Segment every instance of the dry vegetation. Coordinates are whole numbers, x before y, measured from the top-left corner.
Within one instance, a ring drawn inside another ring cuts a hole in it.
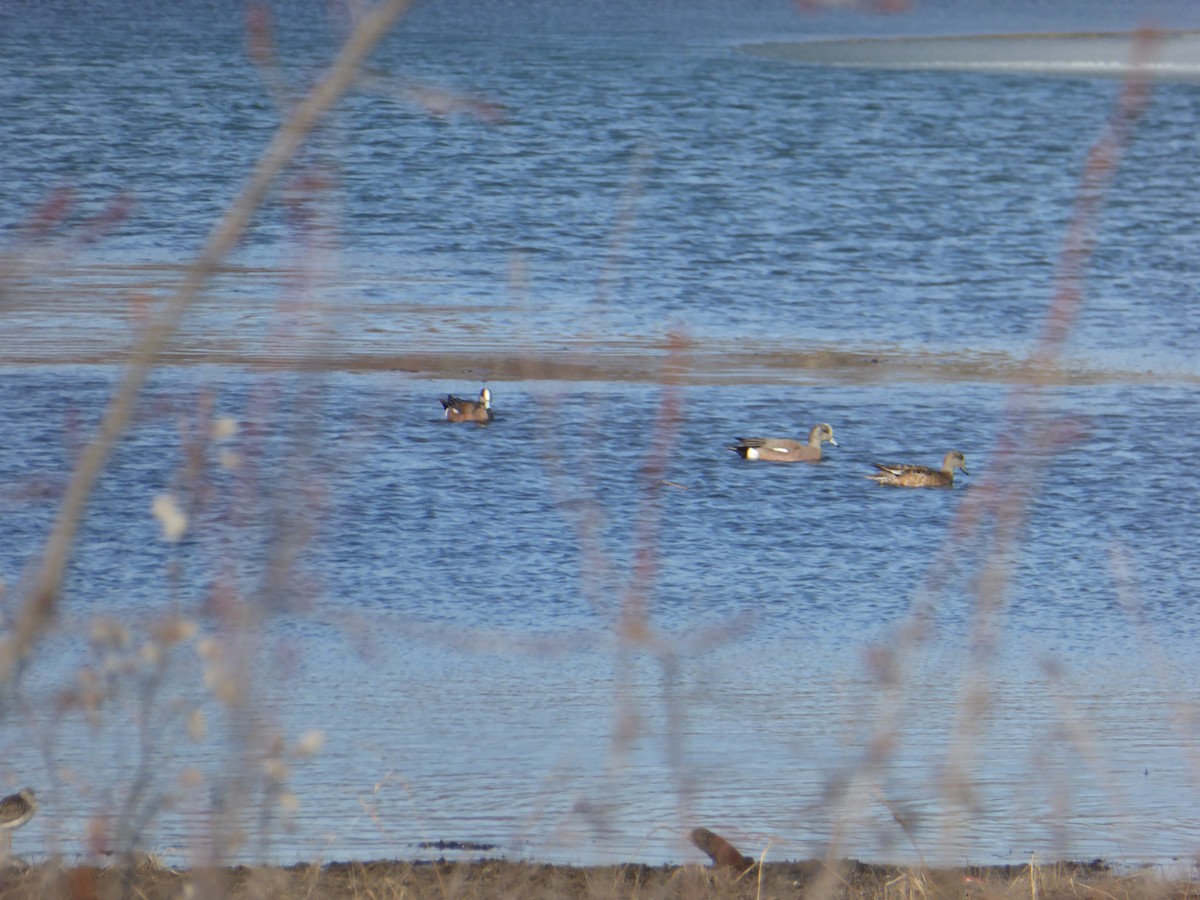
[[[483,900],[487,898],[607,898],[613,900],[666,900],[672,898],[755,900],[762,898],[929,898],[977,898],[981,900],[1095,898],[1122,900],[1189,898],[1195,896],[1195,884],[1165,884],[1147,873],[1118,876],[1100,862],[1039,867],[1008,866],[918,871],[846,861],[832,866],[817,862],[773,863],[738,874],[727,869],[634,865],[581,868],[498,861],[450,863],[413,863],[386,861],[300,865],[287,868],[231,868],[177,872],[145,859],[128,867],[111,868],[40,866],[24,870],[9,869],[0,880],[0,900],[51,897],[85,900],[130,897],[158,900],[181,897],[292,898],[367,900]]]

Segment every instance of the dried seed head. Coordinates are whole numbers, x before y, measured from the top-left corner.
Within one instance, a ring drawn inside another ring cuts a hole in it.
[[[297,744],[295,750],[295,755],[299,757],[307,757],[318,753],[323,745],[325,737],[324,732],[317,730],[311,730],[303,735]]]
[[[147,642],[140,647],[139,656],[144,664],[150,667],[155,667],[161,665],[164,655],[162,646],[154,642]]]
[[[114,620],[103,618],[99,618],[93,622],[90,631],[90,639],[93,645],[100,647],[107,647],[115,649],[122,649],[130,643],[130,634],[127,628]]]
[[[158,624],[153,631],[155,639],[167,647],[191,638],[197,633],[197,626],[195,622],[178,616],[174,616],[164,622]]]
[[[210,435],[213,440],[223,440],[231,438],[237,434],[238,429],[236,420],[230,417],[221,417],[214,420],[211,425]]]
[[[206,734],[206,720],[203,711],[199,709],[194,709],[189,714],[187,718],[187,733],[192,740],[197,742],[202,741]]]
[[[159,521],[163,531],[164,539],[172,543],[178,542],[183,536],[188,526],[188,517],[181,509],[175,496],[169,493],[164,493],[156,496],[151,507],[152,514]]]

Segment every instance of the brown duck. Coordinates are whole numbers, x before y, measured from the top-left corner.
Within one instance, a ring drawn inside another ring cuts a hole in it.
[[[690,834],[690,839],[695,846],[709,856],[715,868],[730,868],[740,872],[744,871],[754,865],[754,859],[740,853],[729,841],[706,828],[694,828]]]
[[[940,470],[925,466],[906,464],[898,465],[872,464],[880,471],[865,476],[879,484],[904,487],[953,487],[955,469],[961,469],[964,474],[970,474],[965,467],[965,457],[961,452],[954,450],[946,454]]]
[[[485,387],[481,391],[477,400],[462,399],[451,394],[440,400],[445,412],[445,418],[452,422],[467,422],[486,423],[493,420],[494,414],[491,408],[491,394],[489,389]]]

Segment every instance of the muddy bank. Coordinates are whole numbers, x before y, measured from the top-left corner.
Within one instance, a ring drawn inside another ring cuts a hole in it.
[[[249,371],[290,370],[317,372],[393,372],[410,378],[500,382],[532,381],[704,385],[863,385],[900,382],[942,384],[975,383],[1058,385],[1198,383],[1200,375],[1183,371],[1154,372],[1070,362],[1032,369],[1022,360],[1004,353],[961,351],[926,352],[900,348],[865,347],[846,349],[827,347],[789,348],[767,342],[737,341],[736,346],[690,339],[672,350],[666,339],[618,340],[581,339],[560,341],[557,347],[527,344],[449,349],[413,349],[379,352],[344,346],[253,348],[230,341],[190,341],[178,339],[158,358],[159,364],[173,366],[216,364]],[[3,365],[75,365],[124,366],[131,355],[103,341],[72,340],[69,336],[54,343],[16,340],[7,350]]]
[[[1095,384],[1196,383],[1200,377],[1190,356],[1148,368],[1139,353],[1110,353],[1074,359],[1046,360],[1036,369],[1027,364],[1025,340],[1009,348],[993,341],[983,346],[890,342],[873,335],[851,341],[802,340],[781,335],[693,332],[680,322],[614,329],[582,307],[577,317],[548,326],[525,304],[376,302],[304,300],[280,304],[275,296],[290,274],[280,269],[228,268],[209,292],[198,299],[158,358],[161,364],[182,366],[212,364],[252,370],[391,372],[414,378],[500,382],[537,381],[712,385],[767,384],[983,383],[1065,385]],[[0,309],[5,329],[5,354],[0,366],[75,365],[124,366],[181,274],[175,266],[64,266],[21,276],[0,257]]]

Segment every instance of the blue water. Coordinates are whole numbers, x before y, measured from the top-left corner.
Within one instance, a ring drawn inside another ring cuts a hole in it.
[[[1106,196],[1081,307],[1057,370],[1026,405],[1013,405],[1013,383],[1043,324],[1082,167],[1122,88],[1116,79],[807,64],[755,54],[750,44],[811,38],[1197,26],[1191,8],[1124,4],[922,4],[903,16],[797,12],[792,4],[426,3],[418,8],[371,60],[367,76],[310,144],[175,339],[100,483],[77,541],[58,620],[4,699],[0,787],[37,786],[44,808],[13,840],[20,855],[87,854],[90,823],[110,849],[139,811],[151,812],[132,842],[171,859],[287,860],[430,856],[420,841],[478,840],[511,857],[572,862],[697,861],[685,833],[701,823],[772,859],[839,853],[877,860],[1010,862],[1078,856],[1160,863],[1196,853],[1196,474],[1192,466],[1197,370],[1196,83],[1159,80]],[[203,241],[281,119],[277,101],[311,83],[329,62],[347,22],[321,5],[274,8],[279,69],[270,88],[247,56],[244,9],[233,3],[191,3],[152,12],[111,2],[102,14],[66,5],[0,9],[0,324],[4,350],[0,404],[0,611],[9,623],[23,601],[72,467],[123,371],[122,357]],[[839,440],[818,466],[748,465],[724,448],[739,434],[797,435],[821,420]],[[965,451],[970,472],[950,491],[891,491],[863,479],[873,461],[936,463],[952,447]],[[475,393],[487,381],[498,417],[488,428],[444,424],[438,395]],[[165,542],[150,505],[169,492],[191,519],[182,542]],[[160,658],[152,631],[172,611],[198,629]],[[433,115],[413,97],[447,91],[486,115]],[[996,486],[1017,487],[1000,510],[1019,514],[1013,539],[997,543]],[[127,646],[88,640],[110,618],[132,631]],[[998,449],[1012,434],[1027,436],[1014,462]],[[39,205],[70,197],[39,231]],[[308,732],[325,735],[317,753],[296,751]],[[888,808],[912,817],[907,835]]]

